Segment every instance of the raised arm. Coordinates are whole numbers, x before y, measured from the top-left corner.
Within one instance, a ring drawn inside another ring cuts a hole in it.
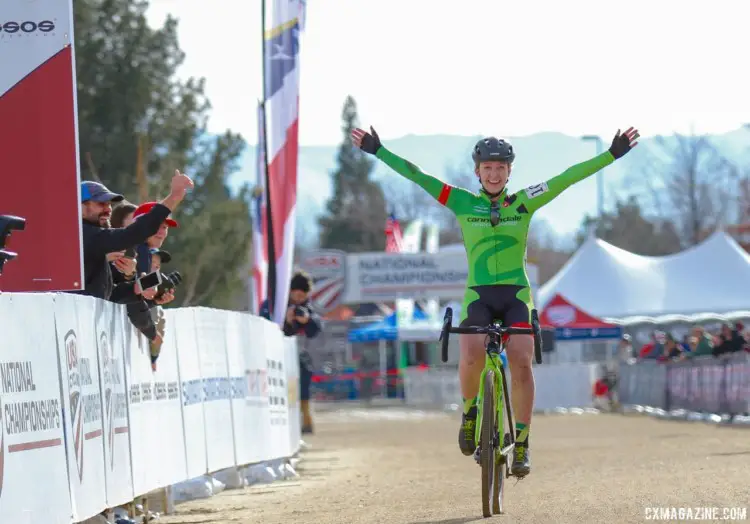
[[[638,131],[631,127],[623,135],[618,131],[609,150],[593,158],[570,167],[560,174],[543,183],[528,187],[520,193],[524,197],[526,208],[531,214],[550,202],[570,186],[594,174],[624,155],[637,145]]]
[[[355,145],[367,153],[374,155],[396,172],[421,187],[437,201],[455,212],[456,199],[461,190],[450,185],[431,175],[424,172],[416,165],[386,149],[381,143],[377,133],[371,126],[371,134],[359,128],[352,131],[352,138]]]

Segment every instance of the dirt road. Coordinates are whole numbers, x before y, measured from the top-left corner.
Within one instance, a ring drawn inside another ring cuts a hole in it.
[[[261,523],[266,524],[352,524],[356,523],[451,524],[482,522],[479,466],[458,452],[456,437],[459,416],[388,409],[328,412],[317,416],[317,434],[307,440],[313,447],[304,453],[299,468],[301,479],[225,492],[212,498],[178,505],[178,514],[164,518],[161,522],[187,524]],[[508,523],[613,523],[647,522],[647,508],[717,506],[721,515],[725,508],[750,507],[750,429],[657,420],[637,415],[631,416],[586,414],[537,416],[532,423],[532,475],[520,482],[510,481],[506,493],[506,514],[487,520]],[[750,523],[750,509],[744,519]]]

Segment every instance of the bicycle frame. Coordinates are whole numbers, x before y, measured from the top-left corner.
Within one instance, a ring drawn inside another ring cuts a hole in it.
[[[515,445],[514,422],[505,373],[505,367],[500,356],[504,348],[497,333],[489,333],[487,342],[485,346],[485,365],[480,377],[480,386],[477,401],[477,430],[475,434],[475,446],[479,446],[481,436],[484,396],[482,385],[489,370],[493,372],[493,380],[496,394],[495,405],[498,424],[498,433],[494,436],[498,439],[496,463],[512,451]],[[509,435],[508,444],[503,440],[501,449],[500,438]],[[506,433],[506,421],[509,426]]]

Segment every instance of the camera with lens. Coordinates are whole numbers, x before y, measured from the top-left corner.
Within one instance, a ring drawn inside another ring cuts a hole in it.
[[[309,313],[309,310],[303,306],[299,305],[297,305],[296,307],[295,305],[294,313],[295,317],[302,317]]]
[[[176,287],[181,284],[182,280],[181,274],[177,270],[169,273],[161,273],[162,281],[157,288],[157,293],[154,298],[160,298],[167,292],[172,290]]]
[[[6,250],[8,239],[13,231],[16,230],[23,231],[25,228],[26,220],[21,217],[9,215],[0,215],[0,273],[1,275],[5,263],[16,258],[18,253]]]

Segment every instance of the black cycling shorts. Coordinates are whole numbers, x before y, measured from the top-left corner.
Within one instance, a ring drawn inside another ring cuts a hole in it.
[[[505,327],[531,327],[531,311],[534,307],[517,297],[520,291],[529,288],[515,285],[483,285],[470,287],[479,297],[468,291],[463,305],[461,327],[472,326],[486,326],[493,322],[498,321]]]

